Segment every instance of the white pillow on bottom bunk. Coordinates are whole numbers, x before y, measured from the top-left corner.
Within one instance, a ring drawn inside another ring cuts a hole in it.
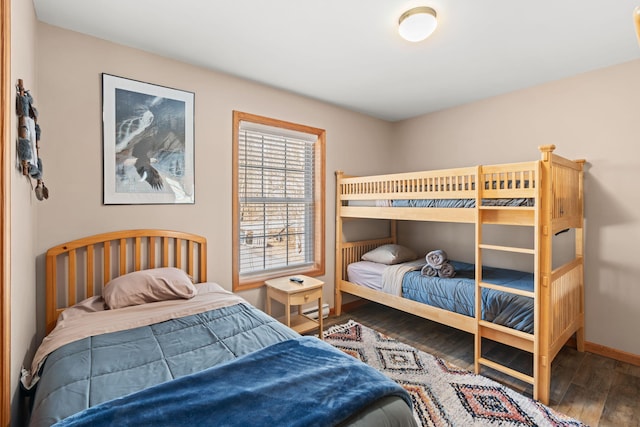
[[[369,261],[389,265],[396,264],[417,259],[418,257],[414,251],[401,245],[395,244],[385,244],[370,251],[364,254],[361,258],[364,261]]]

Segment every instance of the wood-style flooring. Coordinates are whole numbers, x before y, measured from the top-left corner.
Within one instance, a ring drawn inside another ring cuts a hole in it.
[[[640,367],[586,352],[582,353],[573,348],[564,347],[552,363],[551,396],[550,406],[591,426],[640,426]],[[406,313],[374,303],[367,303],[352,309],[338,317],[332,315],[324,321],[325,329],[333,325],[344,323],[350,319],[377,330],[410,345],[444,359],[461,367],[473,371],[473,335]],[[483,355],[516,369],[532,372],[532,359],[531,354],[487,340],[483,345]],[[506,385],[528,396],[532,397],[532,386],[487,368],[483,368],[482,374]]]

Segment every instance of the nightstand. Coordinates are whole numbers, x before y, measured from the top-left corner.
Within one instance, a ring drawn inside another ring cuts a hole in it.
[[[285,306],[285,315],[277,319],[294,330],[301,333],[318,328],[319,332],[319,336],[322,340],[323,322],[322,294],[324,282],[314,278],[302,275],[294,275],[264,281],[267,287],[266,306],[266,313],[271,315],[271,299],[276,300]],[[303,315],[301,306],[315,300],[318,302],[318,319],[316,320]],[[289,280],[292,277],[297,277],[303,280],[300,284]],[[291,314],[291,306],[298,306],[297,314]]]

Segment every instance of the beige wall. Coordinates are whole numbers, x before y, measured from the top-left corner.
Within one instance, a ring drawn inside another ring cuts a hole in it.
[[[28,180],[15,168],[11,174],[11,332],[11,387],[14,392],[12,400],[12,425],[20,425],[20,417],[22,410],[18,390],[19,375],[21,366],[29,361],[28,356],[35,344],[36,319],[34,315],[36,306],[36,287],[35,250],[36,239],[37,201]],[[37,82],[36,57],[36,20],[32,2],[28,1],[13,1],[11,15],[11,81],[17,83],[17,79],[23,79],[25,87],[30,90],[35,99],[35,106],[38,107],[39,90]],[[12,114],[12,141],[17,139],[17,117]],[[12,147],[11,160],[16,158],[15,147]]]
[[[585,176],[585,194],[586,240],[585,261],[586,339],[591,342],[640,355],[640,342],[637,329],[640,324],[640,264],[638,260],[638,243],[640,239],[640,192],[636,187],[640,179],[640,59],[631,62],[401,122],[394,123],[394,171],[404,171],[533,160],[539,157],[537,146],[547,144],[556,144],[558,154],[573,159],[584,158],[588,161]],[[405,227],[400,234],[404,236],[422,235],[423,241],[414,243],[428,248],[442,246],[458,257],[472,258],[473,229],[448,224],[443,226],[431,224],[417,228]],[[468,239],[460,244],[461,236]]]
[[[334,204],[334,170],[347,169],[360,173],[370,173],[382,166],[387,158],[391,127],[389,123],[261,85],[171,60],[44,24],[39,24],[39,101],[43,131],[43,158],[45,162],[45,181],[51,192],[51,199],[39,205],[37,252],[40,256],[38,264],[38,323],[42,329],[44,308],[44,268],[42,254],[51,246],[84,236],[113,230],[145,227],[183,230],[205,235],[209,242],[209,279],[231,290],[231,209],[232,109],[325,129],[327,133],[326,154],[327,189],[326,220],[326,285],[324,299],[333,302]],[[132,79],[195,92],[195,205],[125,206],[103,206],[102,197],[101,76],[102,72]],[[260,308],[264,304],[263,289],[241,294]]]

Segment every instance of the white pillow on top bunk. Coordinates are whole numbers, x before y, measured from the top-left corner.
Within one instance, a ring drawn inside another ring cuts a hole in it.
[[[364,261],[369,261],[387,265],[391,265],[414,260],[418,258],[417,254],[409,248],[396,244],[387,244],[376,248],[364,254],[361,258]]]

